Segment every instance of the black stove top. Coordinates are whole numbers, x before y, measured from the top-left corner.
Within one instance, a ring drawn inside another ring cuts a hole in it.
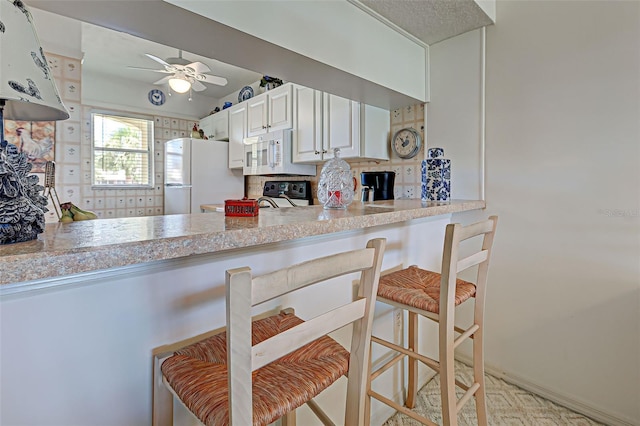
[[[292,199],[308,200],[310,205],[313,204],[313,198],[311,188],[311,181],[268,181],[264,183],[263,196],[266,196],[274,198],[282,197],[283,194]]]

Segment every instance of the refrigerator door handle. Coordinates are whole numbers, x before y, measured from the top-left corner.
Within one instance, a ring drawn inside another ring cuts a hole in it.
[[[165,184],[165,187],[170,188],[192,188],[192,185],[174,184]]]

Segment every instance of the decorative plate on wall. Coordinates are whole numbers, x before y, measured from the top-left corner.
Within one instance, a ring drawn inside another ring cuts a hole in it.
[[[154,105],[159,106],[164,104],[165,102],[165,96],[163,92],[158,89],[154,89],[149,92],[148,97],[149,101]]]

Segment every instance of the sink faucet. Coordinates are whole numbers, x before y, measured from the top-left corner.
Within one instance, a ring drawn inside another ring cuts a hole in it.
[[[293,202],[286,194],[283,193],[279,196],[285,199],[294,207],[298,207],[298,205]]]
[[[262,201],[265,201],[273,207],[275,208],[279,208],[279,206],[269,197],[264,196],[257,199],[258,207]]]

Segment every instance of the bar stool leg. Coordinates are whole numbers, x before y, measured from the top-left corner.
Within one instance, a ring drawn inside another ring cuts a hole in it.
[[[408,364],[408,381],[407,394],[405,404],[406,407],[411,409],[415,406],[418,389],[418,360],[409,356],[407,360]],[[418,353],[418,316],[415,312],[408,311],[408,350]]]
[[[296,410],[293,410],[286,414],[281,418],[281,426],[296,426]]]
[[[450,306],[450,312],[440,313],[439,332],[439,350],[440,372],[440,383],[442,406],[443,426],[457,426],[456,393],[454,362],[454,350],[453,303]]]
[[[479,387],[475,394],[475,400],[478,426],[487,426],[487,413],[486,404],[485,383],[484,370],[483,347],[483,342],[482,327],[474,334],[473,345],[473,362],[474,382],[479,384]]]

